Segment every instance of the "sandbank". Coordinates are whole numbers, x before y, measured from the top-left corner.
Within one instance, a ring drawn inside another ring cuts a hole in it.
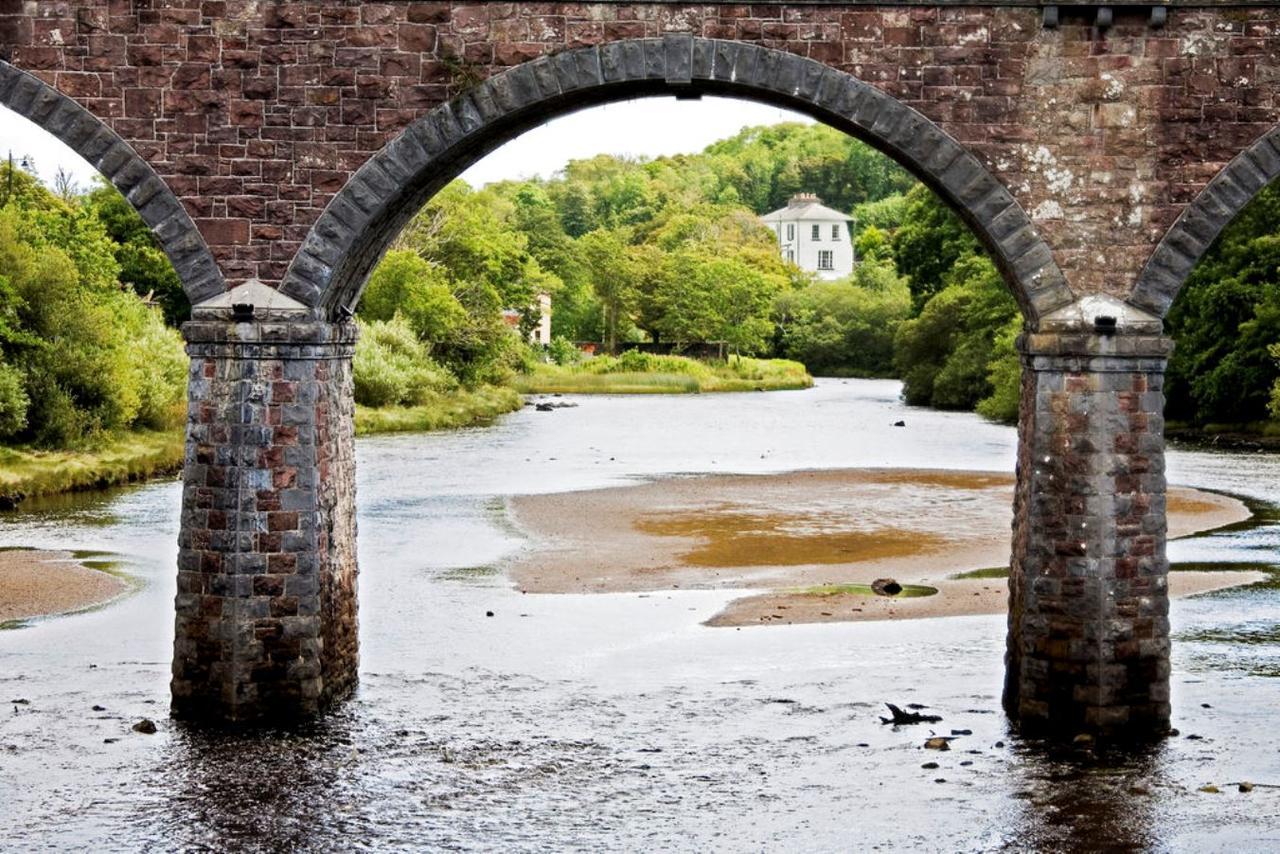
[[[120,577],[83,565],[73,553],[65,551],[11,549],[0,551],[0,624],[32,618],[78,611],[110,601],[128,590],[130,585]]]
[[[1004,578],[954,578],[969,570],[1007,566],[1011,535],[1013,479],[1011,474],[946,470],[858,469],[787,472],[783,474],[676,477],[623,487],[508,498],[511,520],[530,538],[530,546],[511,562],[507,572],[519,590],[531,593],[633,592],[675,589],[742,589],[746,595],[709,620],[707,625],[726,626],[929,617],[1000,613],[1008,606]],[[1171,486],[1168,497],[1170,537],[1187,536],[1249,519],[1250,513],[1240,500],[1200,490]],[[1180,596],[1262,580],[1261,572],[1171,572],[1170,594]],[[831,585],[865,585],[880,577],[938,589],[937,595],[910,598],[832,591]]]

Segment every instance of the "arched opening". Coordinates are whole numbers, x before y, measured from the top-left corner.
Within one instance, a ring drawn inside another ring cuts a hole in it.
[[[1209,434],[1226,441],[1264,440],[1280,414],[1280,368],[1280,305],[1276,299],[1276,213],[1280,200],[1280,132],[1277,128],[1257,139],[1215,175],[1164,235],[1135,286],[1129,301],[1159,316],[1176,345],[1168,370],[1166,415],[1173,436],[1198,439]]]
[[[199,303],[227,290],[221,273],[201,234],[179,200],[145,160],[111,128],[90,112],[37,77],[0,60],[0,103],[57,137],[113,184],[149,227],[177,273],[191,304]]]
[[[711,93],[753,99],[797,110],[874,145],[911,171],[959,213],[991,254],[1029,323],[1072,302],[1073,296],[1049,250],[1013,197],[979,162],[933,122],[893,98],[843,72],[791,54],[735,42],[676,36],[620,41],[538,59],[495,76],[420,119],[365,164],[331,202],[308,235],[281,285],[281,291],[333,319],[352,312],[370,271],[411,216],[450,180],[495,147],[557,114],[630,97],[660,94],[690,97]]]

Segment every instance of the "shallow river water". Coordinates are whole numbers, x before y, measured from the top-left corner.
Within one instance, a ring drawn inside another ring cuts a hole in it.
[[[27,705],[0,705],[0,850],[680,849],[685,850],[1280,850],[1280,787],[1237,792],[1238,781],[1280,785],[1280,586],[1269,583],[1177,601],[1172,605],[1174,737],[1149,751],[1092,756],[1020,740],[1000,711],[1004,617],[724,629],[700,626],[735,594],[719,591],[592,595],[520,595],[494,567],[522,544],[503,518],[502,496],[607,486],[661,474],[885,466],[1012,470],[1015,432],[968,415],[905,408],[894,382],[828,380],[805,392],[667,397],[576,397],[577,408],[518,412],[489,429],[364,439],[358,443],[362,668],[358,696],[318,722],[295,729],[229,735],[183,726],[167,719],[179,486],[169,481],[0,513],[0,545],[112,551],[142,590],[104,609],[0,631],[0,701],[25,698]],[[1170,452],[1170,482],[1223,490],[1258,503],[1264,522],[1172,544],[1170,558],[1181,564],[1280,564],[1280,455]],[[925,704],[945,719],[932,730],[970,729],[945,754],[921,749],[930,727],[890,728],[877,720],[885,702]],[[142,716],[156,720],[160,732],[147,736],[129,730]]]

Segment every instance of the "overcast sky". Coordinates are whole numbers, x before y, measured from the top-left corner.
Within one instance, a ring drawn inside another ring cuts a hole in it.
[[[606,105],[563,116],[528,132],[487,156],[468,170],[463,177],[474,186],[500,180],[552,175],[570,160],[586,158],[602,153],[652,157],[667,154],[698,152],[716,140],[733,135],[744,126],[811,120],[799,114],[753,102],[707,97],[699,101],[679,101],[668,97],[639,99]],[[61,165],[84,187],[96,173],[84,160],[52,136],[5,108],[0,106],[0,157],[32,158],[41,177],[48,183]]]

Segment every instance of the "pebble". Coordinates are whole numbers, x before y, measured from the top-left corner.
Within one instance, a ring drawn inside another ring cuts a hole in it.
[[[927,749],[946,751],[950,750],[949,741],[944,737],[933,737],[926,740],[923,746]]]
[[[145,734],[154,734],[158,731],[155,723],[149,719],[144,718],[133,725],[133,731]]]
[[[1250,782],[1240,782],[1237,787],[1239,792],[1244,793],[1252,792],[1255,786]]]
[[[921,765],[921,768],[930,770],[939,768],[939,763],[935,762],[926,762]]]

